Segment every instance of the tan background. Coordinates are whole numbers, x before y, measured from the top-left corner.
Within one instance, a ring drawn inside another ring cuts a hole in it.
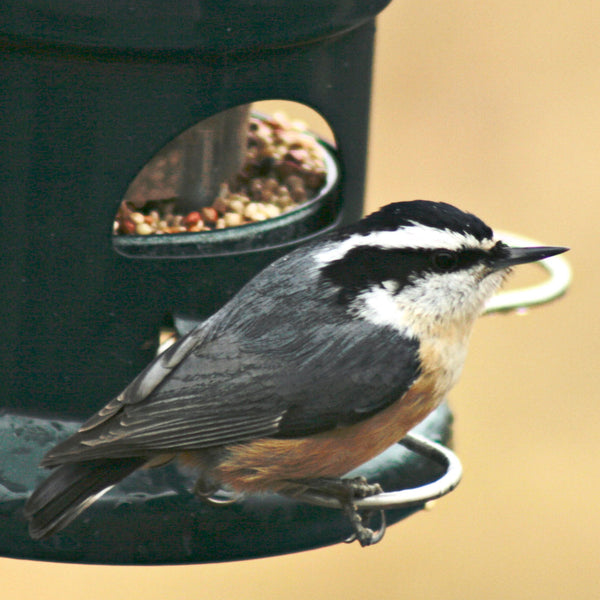
[[[451,395],[455,412],[457,449],[466,470],[460,487],[435,507],[391,528],[382,544],[366,550],[349,544],[280,558],[229,564],[180,567],[105,568],[0,560],[2,599],[115,598],[141,599],[190,598],[295,599],[354,598],[543,599],[595,599],[600,597],[600,537],[599,484],[600,415],[598,390],[600,255],[596,238],[600,214],[600,4],[596,1],[395,1],[379,17],[369,162],[368,205],[371,210],[391,201],[418,197],[448,201],[477,213],[494,227],[518,231],[552,244],[570,245],[575,277],[571,292],[563,300],[525,315],[484,317],[476,328],[462,381]]]

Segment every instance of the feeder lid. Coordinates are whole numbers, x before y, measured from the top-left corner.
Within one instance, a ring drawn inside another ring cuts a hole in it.
[[[79,0],[6,0],[0,13],[0,33],[24,41],[34,41],[48,44],[93,49],[106,49],[124,51],[200,51],[204,53],[223,53],[260,48],[269,48],[293,45],[325,37],[340,31],[353,28],[371,19],[388,4],[390,0],[363,2],[359,0],[313,0],[309,3],[286,0],[228,0],[201,0],[194,2],[179,0],[166,3],[162,0],[148,0],[138,3],[121,0],[86,2]]]

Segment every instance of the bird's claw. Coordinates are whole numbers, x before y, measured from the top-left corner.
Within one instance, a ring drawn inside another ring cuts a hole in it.
[[[372,496],[383,492],[381,485],[379,483],[369,484],[365,477],[360,476],[355,478],[341,479],[340,483],[347,489],[351,499],[360,499]]]
[[[296,482],[300,488],[297,497],[301,498],[303,492],[309,491],[337,499],[341,506],[344,513],[348,518],[355,532],[345,541],[349,543],[357,539],[363,547],[378,543],[384,536],[386,529],[386,522],[384,510],[379,510],[380,518],[380,527],[376,531],[365,526],[364,522],[368,522],[372,515],[372,511],[363,511],[362,516],[355,504],[356,500],[365,498],[384,492],[379,483],[371,484],[363,477],[342,479],[331,479],[325,478]]]
[[[240,495],[236,494],[229,494],[218,486],[208,485],[203,479],[199,478],[196,483],[193,489],[194,495],[206,503],[215,506],[227,506],[235,503],[240,499]]]
[[[380,527],[376,530],[366,527],[363,523],[371,518],[372,514],[370,511],[361,516],[355,508],[352,514],[347,514],[355,531],[352,535],[345,540],[345,543],[351,543],[357,539],[362,547],[376,544],[383,539],[386,531],[386,519],[384,510],[379,510],[380,518]]]

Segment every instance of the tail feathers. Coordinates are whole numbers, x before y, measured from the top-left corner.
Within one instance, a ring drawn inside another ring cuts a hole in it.
[[[32,538],[41,539],[49,536],[64,528],[104,493],[117,483],[147,462],[147,458],[135,457],[120,459],[102,459],[61,465],[34,491],[26,503],[24,510],[26,518],[30,521],[29,532]]]

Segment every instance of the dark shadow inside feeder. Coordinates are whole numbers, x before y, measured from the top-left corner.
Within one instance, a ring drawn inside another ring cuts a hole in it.
[[[207,232],[252,224],[279,217],[295,210],[318,198],[328,183],[328,165],[331,160],[324,145],[307,128],[303,122],[291,120],[284,114],[265,115],[251,112],[250,105],[242,105],[217,114],[191,127],[163,147],[143,168],[130,185],[120,206],[114,224],[114,233],[118,236],[139,236]]]

